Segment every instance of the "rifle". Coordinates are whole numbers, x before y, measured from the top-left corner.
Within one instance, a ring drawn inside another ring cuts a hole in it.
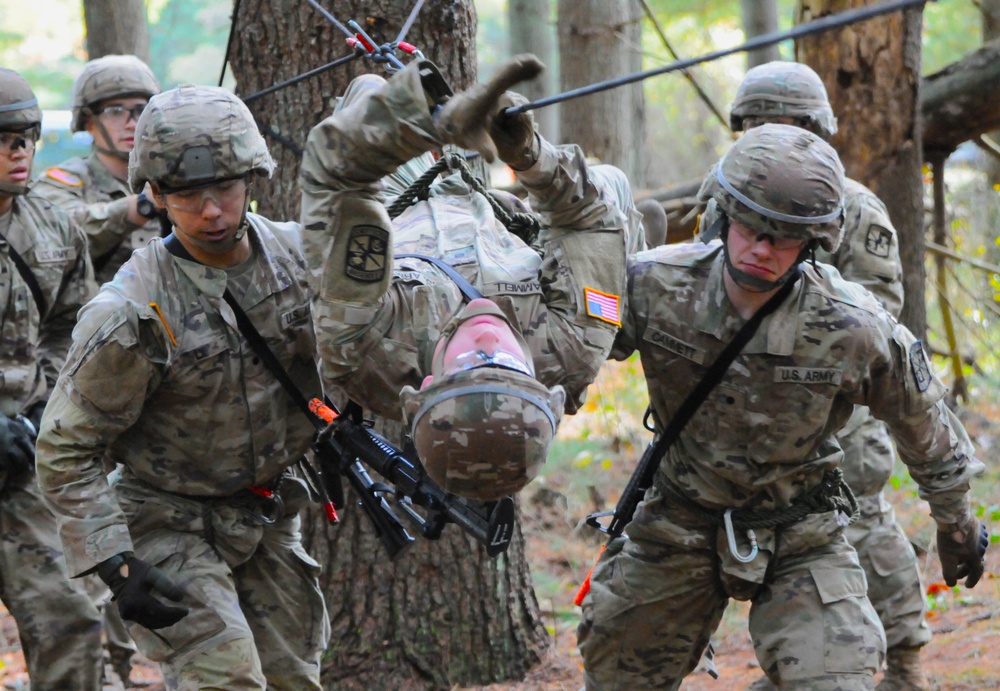
[[[647,490],[652,486],[663,453],[657,449],[657,438],[648,444],[616,505],[614,511],[606,511],[589,514],[585,520],[587,525],[597,529],[608,536],[608,543],[621,535],[627,525],[631,521],[637,507],[644,497]],[[612,517],[607,527],[602,526],[600,519],[608,516]]]
[[[335,509],[345,506],[342,478],[346,477],[359,499],[359,504],[372,522],[377,535],[390,556],[394,558],[413,541],[394,509],[398,507],[417,528],[425,539],[438,539],[447,523],[455,523],[484,546],[488,555],[493,558],[507,550],[513,534],[514,520],[514,504],[510,496],[489,504],[468,500],[447,492],[431,479],[413,453],[403,452],[378,434],[362,419],[360,406],[352,401],[342,414],[332,403],[313,398],[308,404],[319,433],[312,447],[319,466],[319,485],[334,507],[325,509],[332,522],[337,522]],[[367,465],[390,483],[374,481],[366,470]],[[415,506],[422,507],[424,515],[415,510]]]

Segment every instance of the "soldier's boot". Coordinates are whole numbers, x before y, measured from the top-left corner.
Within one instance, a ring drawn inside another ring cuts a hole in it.
[[[765,676],[761,676],[747,687],[745,691],[778,691],[778,688]]]
[[[899,647],[887,649],[886,661],[887,667],[883,679],[876,687],[877,691],[932,691],[932,686],[923,673],[920,660],[920,647],[913,647],[907,648]]]

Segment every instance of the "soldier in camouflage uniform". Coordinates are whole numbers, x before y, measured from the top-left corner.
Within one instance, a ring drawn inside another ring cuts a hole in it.
[[[237,97],[220,88],[186,86],[154,96],[137,124],[129,177],[133,191],[150,184],[155,202],[169,214],[174,230],[167,242],[156,239],[137,252],[82,311],[72,347],[43,420],[39,443],[39,482],[60,514],[63,542],[72,574],[98,573],[109,586],[134,639],[145,656],[160,662],[168,688],[319,689],[319,661],[330,631],[316,563],[302,548],[299,509],[308,498],[304,483],[290,470],[308,447],[314,430],[238,329],[224,291],[231,293],[301,392],[319,391],[306,269],[296,223],[275,223],[248,212],[253,179],[270,173],[275,165],[249,111]],[[109,481],[101,469],[105,455],[119,466]]]
[[[871,294],[822,263],[801,263],[816,246],[834,253],[841,240],[843,170],[834,150],[824,140],[801,128],[769,123],[746,131],[717,166],[713,197],[722,215],[721,242],[670,245],[643,252],[630,261],[627,309],[613,355],[620,359],[639,349],[657,429],[661,430],[740,327],[790,280],[791,292],[767,317],[698,408],[662,460],[656,479],[623,536],[610,544],[594,569],[578,633],[588,689],[678,688],[684,676],[693,671],[730,598],[752,601],[749,625],[758,660],[771,682],[782,688],[819,691],[871,689],[886,646],[883,630],[868,599],[864,572],[844,533],[852,510],[850,492],[838,470],[844,454],[833,436],[848,420],[855,405],[866,405],[887,424],[938,526],[938,546],[945,582],[973,587],[981,576],[988,532],[973,516],[968,495],[970,479],[984,471],[962,426],[943,401],[944,387],[930,369],[921,343],[882,308]]]
[[[562,411],[564,387],[566,411],[575,412],[610,349],[619,321],[619,297],[624,289],[626,221],[610,176],[591,173],[578,146],[553,146],[535,133],[529,113],[503,120],[496,115],[516,100],[503,90],[541,67],[532,56],[511,59],[491,82],[453,96],[442,108],[435,101],[436,70],[427,62],[413,63],[387,81],[369,75],[352,83],[341,109],[312,129],[302,164],[302,216],[307,252],[318,297],[313,309],[324,378],[384,417],[401,419],[400,391],[419,452],[432,476],[453,490],[477,498],[518,489],[532,477],[545,458],[544,448]],[[435,183],[429,194],[390,221],[385,204],[433,161],[429,153],[446,142],[477,149],[510,165],[529,194],[530,206],[543,222],[536,243],[531,247],[503,226],[487,196],[454,173]],[[465,387],[505,387],[508,392],[465,419],[462,435],[452,416],[471,407],[455,401],[456,390]],[[467,306],[458,284],[430,260],[399,255],[418,254],[440,260],[454,269],[494,304],[476,299]],[[477,425],[513,440],[517,423],[531,431],[507,446],[464,439]],[[480,328],[483,319],[491,321],[489,339],[459,338],[466,328]],[[459,469],[435,458],[440,450],[448,450]],[[506,461],[506,470],[493,467],[484,461]],[[497,351],[512,356],[501,363]],[[426,415],[436,401],[443,406]]]
[[[865,406],[859,406],[836,438],[844,451],[843,473],[860,503],[860,519],[848,528],[847,538],[857,551],[868,581],[868,594],[884,627],[888,644],[886,673],[879,690],[923,691],[929,688],[919,665],[920,650],[932,637],[925,619],[926,603],[916,554],[894,515],[893,507],[884,499],[883,489],[892,474],[895,455],[885,424],[873,418]],[[898,317],[903,298],[897,235],[882,201],[871,191],[853,179],[845,178],[845,214],[843,242],[834,254],[819,249],[817,259],[837,267],[844,278],[866,287],[892,315]],[[838,129],[822,80],[810,67],[801,63],[778,61],[750,68],[740,86],[730,111],[731,127],[738,133],[769,121],[802,127],[829,141]],[[706,215],[701,235],[704,241],[710,241],[711,214]],[[764,677],[751,688],[761,691],[774,687]],[[704,193],[709,198],[713,180],[709,176]]]
[[[16,72],[0,68],[0,535],[0,597],[15,619],[33,689],[77,689],[92,691],[100,688],[101,650],[99,614],[79,582],[70,580],[59,539],[56,518],[36,484],[34,468],[34,433],[68,349],[78,310],[96,291],[84,236],[62,211],[27,190],[36,142],[40,132],[41,112],[29,84]]]
[[[149,98],[161,90],[149,66],[133,55],[109,55],[89,61],[75,81],[71,128],[73,132],[87,131],[94,140],[91,156],[71,158],[43,172],[39,177],[36,187],[38,193],[64,209],[83,229],[87,235],[98,283],[108,282],[134,250],[144,246],[151,238],[161,236],[161,227],[152,201],[130,191],[128,185],[128,157],[133,147],[136,123]]]

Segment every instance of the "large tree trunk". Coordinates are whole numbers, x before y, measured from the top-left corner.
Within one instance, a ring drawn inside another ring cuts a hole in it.
[[[1000,46],[1000,0],[982,0],[981,5],[983,15],[982,26],[983,39],[984,43],[998,40],[997,46]],[[993,156],[988,156],[986,165],[987,173],[991,186],[1000,185],[1000,158]],[[1000,127],[986,135],[994,143],[1000,145]],[[995,99],[1000,103],[1000,97]],[[1000,64],[1000,57],[996,60]],[[994,84],[1000,82],[999,78]]]
[[[319,511],[310,512],[303,527],[308,550],[323,564],[323,582],[334,632],[324,663],[323,681],[325,688],[350,689],[449,688],[457,684],[481,684],[523,677],[549,644],[533,591],[519,527],[507,555],[493,561],[456,526],[448,526],[440,542],[418,541],[391,563],[359,508],[344,510],[340,526],[330,527]],[[240,95],[246,96],[350,53],[344,34],[306,3],[299,0],[240,0],[231,62]],[[278,221],[299,218],[298,155],[310,128],[331,111],[334,97],[342,93],[351,78],[366,71],[387,76],[380,65],[362,59],[248,103],[265,129],[279,167],[272,181],[255,188],[260,212]],[[472,0],[426,4],[406,38],[437,64],[456,91],[475,82],[475,15]],[[344,25],[353,18],[380,43],[395,40],[413,4],[387,0],[354,0],[322,3]],[[379,423],[382,433],[398,443],[400,425]],[[273,132],[289,145],[280,144]]]
[[[111,54],[132,54],[147,62],[149,58],[149,38],[145,4],[144,0],[83,0],[84,20],[86,31],[86,48],[89,60]]]
[[[839,123],[839,131],[833,142],[841,156],[848,175],[871,188],[885,203],[899,234],[905,301],[900,320],[921,339],[926,331],[923,186],[921,172],[921,125],[918,111],[920,78],[922,7],[904,12],[898,12],[800,40],[796,45],[797,59],[812,66],[823,79]],[[803,22],[852,8],[878,4],[873,0],[799,0],[797,20]]]
[[[552,0],[509,0],[508,13],[510,54],[533,53],[546,65],[546,70],[535,79],[517,86],[517,90],[532,101],[555,94],[558,70],[556,49],[556,34],[552,19]],[[553,142],[559,141],[559,106],[555,105],[533,111],[539,130],[544,137]]]
[[[778,17],[777,0],[740,0],[742,22],[746,39],[778,31]],[[748,52],[746,57],[747,61],[747,69],[772,61],[780,60],[780,53],[778,43],[769,46]]]
[[[565,91],[636,72],[641,70],[641,7],[631,0],[558,0],[561,91]],[[561,141],[578,143],[587,154],[623,169],[635,189],[644,188],[648,156],[645,141],[645,121],[643,88],[641,82],[565,102],[561,106]]]
[[[949,155],[962,143],[1000,127],[1000,38],[978,49],[922,80],[921,110],[923,118],[923,146],[926,159]]]

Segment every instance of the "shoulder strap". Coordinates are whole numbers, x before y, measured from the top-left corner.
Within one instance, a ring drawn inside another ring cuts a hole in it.
[[[434,265],[445,273],[454,282],[469,301],[475,299],[484,297],[480,291],[476,288],[457,271],[451,266],[439,258],[418,254],[399,254],[395,258],[415,258],[425,261]]]
[[[39,310],[39,313],[43,319],[47,311],[47,302],[45,299],[44,294],[38,281],[28,265],[6,237],[0,234],[0,238],[8,243],[9,254],[18,272],[27,285],[34,299]]]

